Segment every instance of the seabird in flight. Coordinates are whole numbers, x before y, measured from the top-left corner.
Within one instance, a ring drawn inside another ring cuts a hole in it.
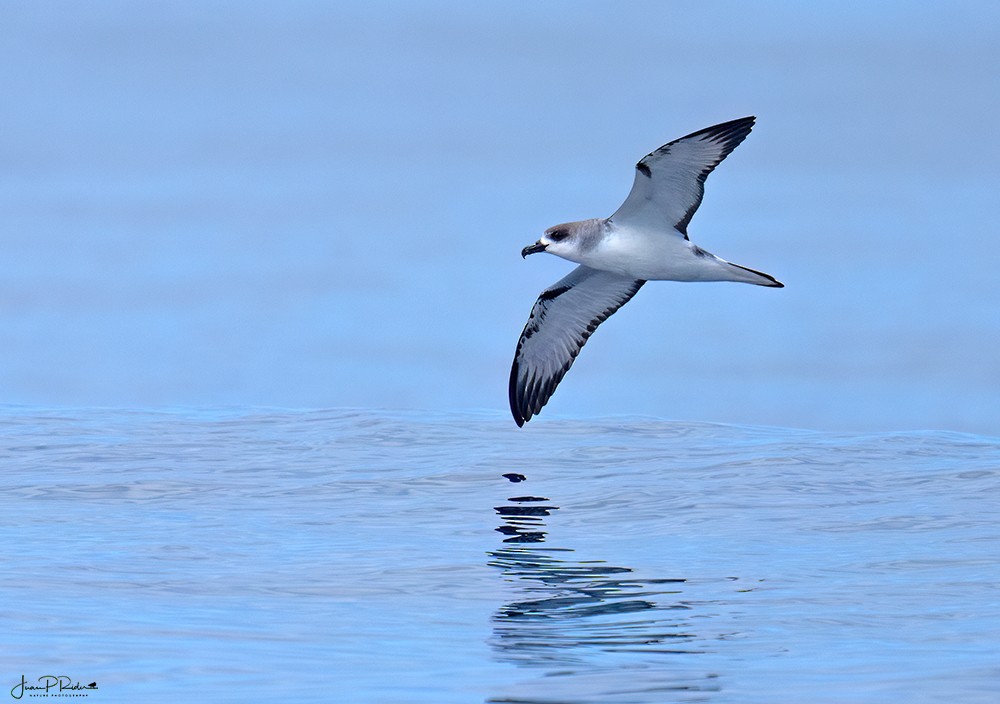
[[[703,199],[705,181],[714,168],[748,136],[756,119],[750,116],[703,129],[660,147],[637,162],[633,186],[626,200],[611,217],[572,222],[548,228],[537,242],[522,249],[522,256],[545,251],[580,265],[538,296],[517,345],[509,380],[510,408],[519,427],[542,409],[594,330],[634,296],[648,280],[695,281],[732,281],[772,287],[783,287],[773,276],[723,260],[690,242],[686,228]]]

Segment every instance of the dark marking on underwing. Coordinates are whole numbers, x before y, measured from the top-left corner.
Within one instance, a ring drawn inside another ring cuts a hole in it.
[[[569,286],[563,286],[543,291],[540,295],[537,301],[548,301],[556,298],[572,288]]]
[[[636,165],[636,169],[641,173],[648,178],[651,178],[651,171],[648,165],[642,162],[640,162]]]

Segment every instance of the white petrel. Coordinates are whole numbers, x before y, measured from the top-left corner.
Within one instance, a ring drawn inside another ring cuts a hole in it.
[[[707,176],[750,132],[756,118],[750,116],[703,129],[660,147],[637,162],[633,186],[626,200],[611,217],[562,224],[547,229],[537,242],[522,249],[521,256],[545,251],[581,265],[539,295],[517,345],[509,380],[510,408],[519,427],[542,409],[596,327],[629,301],[647,280],[698,281],[733,281],[772,287],[784,286],[770,275],[723,260],[691,243],[686,228],[702,200]]]

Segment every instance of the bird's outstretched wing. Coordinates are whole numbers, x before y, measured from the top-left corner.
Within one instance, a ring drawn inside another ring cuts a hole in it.
[[[512,414],[518,426],[522,426],[545,405],[587,340],[599,325],[633,297],[645,282],[580,265],[565,277],[542,292],[535,303],[517,345],[509,379],[509,397]]]
[[[687,226],[703,198],[705,181],[714,168],[747,137],[753,126],[756,117],[749,116],[698,131],[667,144],[649,154],[637,163],[633,186],[626,200],[610,218],[613,222],[638,226],[647,229],[674,228],[687,239]]]

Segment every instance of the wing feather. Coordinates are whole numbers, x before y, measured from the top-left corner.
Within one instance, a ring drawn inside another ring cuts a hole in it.
[[[645,229],[673,227],[687,240],[687,226],[702,201],[705,181],[714,168],[745,139],[754,125],[755,117],[749,116],[703,129],[669,143],[652,152],[638,162],[632,189],[621,207],[611,216],[611,220],[620,224],[632,224]]]
[[[580,265],[568,275],[542,292],[536,301],[517,345],[509,379],[509,402],[514,419],[520,427],[544,406],[588,339],[598,326],[632,298],[645,282]]]

